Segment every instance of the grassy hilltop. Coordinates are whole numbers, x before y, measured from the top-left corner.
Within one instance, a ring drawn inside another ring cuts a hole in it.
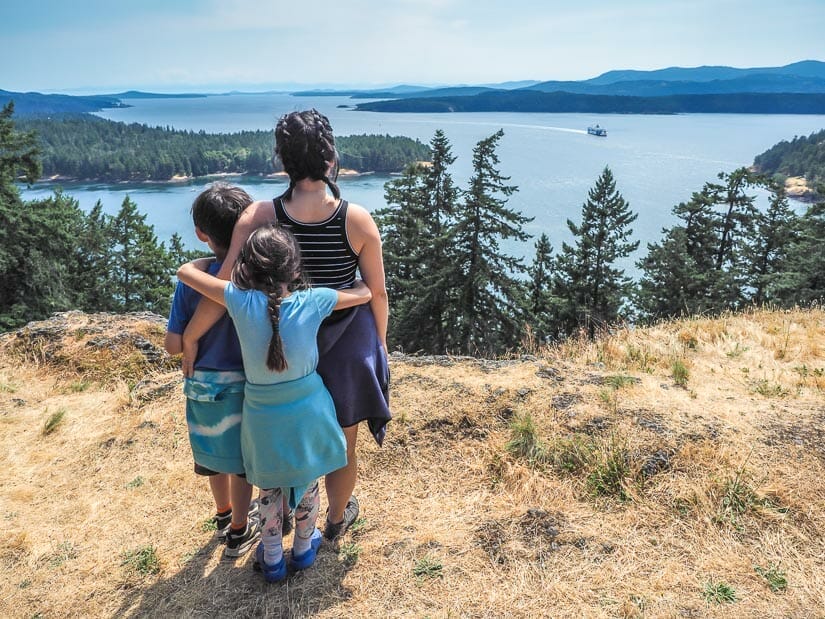
[[[161,350],[164,321],[151,315],[63,314],[0,337],[0,510],[4,532],[0,553],[0,617],[210,617],[214,616],[435,617],[824,617],[825,601],[825,311],[816,310],[769,312],[670,322],[651,328],[623,331],[593,342],[573,342],[519,358],[495,361],[394,356],[391,363],[394,419],[381,450],[361,432],[358,493],[363,517],[337,548],[322,546],[317,566],[278,585],[267,585],[251,570],[252,557],[222,562],[221,548],[203,524],[213,512],[205,481],[193,476],[177,364]]]

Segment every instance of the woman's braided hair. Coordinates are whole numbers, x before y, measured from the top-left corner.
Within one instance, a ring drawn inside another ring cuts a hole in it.
[[[274,225],[257,228],[245,242],[231,275],[232,282],[240,289],[248,290],[252,289],[262,291],[268,298],[268,310],[273,333],[269,346],[266,364],[270,370],[280,372],[287,368],[279,326],[280,308],[284,283],[289,291],[306,287],[301,270],[301,256],[299,246],[293,235],[284,228]]]
[[[321,180],[328,186],[336,199],[340,198],[340,191],[336,184],[338,169],[338,158],[332,128],[327,117],[314,109],[290,113],[280,117],[275,130],[275,154],[280,160],[290,180],[288,188],[282,196],[287,200],[291,199],[293,190],[297,182],[304,179]],[[329,178],[330,163],[334,166],[333,178]]]

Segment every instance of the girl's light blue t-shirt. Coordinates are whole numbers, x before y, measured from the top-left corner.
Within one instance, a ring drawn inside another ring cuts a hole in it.
[[[246,379],[250,383],[264,385],[292,381],[303,377],[315,371],[318,363],[317,334],[322,320],[330,315],[337,303],[338,296],[336,291],[328,288],[318,288],[296,291],[281,301],[279,327],[288,368],[282,372],[273,372],[267,368],[266,362],[272,331],[267,305],[267,296],[258,290],[242,290],[227,282],[224,293],[227,310],[233,321],[240,341]]]

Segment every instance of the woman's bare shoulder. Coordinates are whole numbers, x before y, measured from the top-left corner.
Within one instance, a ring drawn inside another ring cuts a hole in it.
[[[251,221],[270,220],[274,219],[274,205],[272,200],[257,200],[248,205],[241,214],[240,218],[246,221]]]

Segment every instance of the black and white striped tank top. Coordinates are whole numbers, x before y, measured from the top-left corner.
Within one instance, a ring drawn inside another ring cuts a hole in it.
[[[300,246],[305,273],[313,286],[343,289],[351,287],[354,282],[359,258],[349,243],[346,232],[346,219],[348,202],[342,199],[333,214],[324,221],[313,223],[300,222],[290,217],[285,208],[281,198],[274,198],[273,202],[278,223],[293,233]]]

